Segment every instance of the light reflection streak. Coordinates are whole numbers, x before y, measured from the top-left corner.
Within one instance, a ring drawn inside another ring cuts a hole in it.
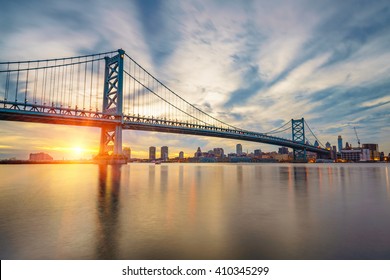
[[[390,199],[390,184],[389,173],[389,169],[387,165],[386,167],[385,175],[386,177],[386,187],[388,196]]]
[[[97,250],[96,254],[99,259],[113,259],[117,258],[117,246],[116,244],[117,240],[116,236],[117,234],[119,215],[119,195],[121,176],[121,166],[115,165],[110,166],[104,165],[99,165],[98,197],[97,206],[98,219],[97,226]]]

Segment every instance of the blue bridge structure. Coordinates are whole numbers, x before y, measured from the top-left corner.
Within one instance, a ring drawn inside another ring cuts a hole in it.
[[[288,147],[293,149],[295,161],[306,160],[306,152],[315,152],[321,157],[329,157],[330,151],[320,146],[315,146],[307,140],[305,130],[309,131],[314,138],[318,139],[304,119],[290,120],[280,127],[265,133],[246,130],[229,124],[210,115],[180,96],[146,70],[123,50],[72,57],[40,60],[0,62],[0,120],[101,127],[101,133],[99,154],[96,159],[109,162],[119,162],[123,159],[122,150],[122,132],[127,129],[132,130],[155,131],[168,133],[198,135],[241,140]],[[291,139],[274,136],[277,134],[291,130]]]

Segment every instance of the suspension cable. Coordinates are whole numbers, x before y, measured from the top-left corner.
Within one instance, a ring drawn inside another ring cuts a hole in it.
[[[236,129],[241,130],[241,129],[232,125],[230,125],[224,122],[217,119],[203,111],[199,109],[192,104],[187,101],[173,91],[164,84],[159,80],[151,74],[126,53],[125,52],[126,57],[127,57],[135,63],[138,67],[144,71],[154,79],[162,86],[171,93],[177,97],[181,100],[186,104],[193,108],[194,110],[199,112],[218,122],[227,126],[228,127]],[[174,106],[177,110],[178,108],[172,104],[170,105]],[[197,118],[195,118],[202,122],[205,123]],[[184,111],[180,110],[181,111],[184,113],[185,113]],[[185,114],[189,115],[188,114],[188,113]]]
[[[19,61],[1,62],[0,60],[0,65],[3,64],[10,64],[23,63],[21,64],[28,63],[46,62],[53,61],[62,60],[77,59],[103,55],[115,53],[118,51],[116,50],[114,51],[112,51],[94,54],[79,56],[67,57],[50,59],[34,60]]]
[[[323,148],[324,146],[321,142],[316,136],[313,132],[310,127],[306,121],[305,119],[305,123],[311,133],[317,141]]]
[[[281,126],[277,128],[265,133],[266,134],[274,134],[279,132],[277,131],[281,129],[292,122],[291,121],[291,120],[287,122]],[[289,126],[288,130],[290,128]],[[284,129],[283,131],[285,131]]]

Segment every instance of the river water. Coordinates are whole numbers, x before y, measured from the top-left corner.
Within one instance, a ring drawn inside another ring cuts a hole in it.
[[[124,166],[101,166],[89,164],[0,165],[0,259],[390,259],[390,164],[384,164],[136,164],[132,163]]]

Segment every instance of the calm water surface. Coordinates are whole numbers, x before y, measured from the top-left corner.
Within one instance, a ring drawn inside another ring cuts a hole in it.
[[[130,164],[125,166],[71,165],[0,165],[0,259],[390,259],[390,164],[308,164],[304,165],[280,164]]]

